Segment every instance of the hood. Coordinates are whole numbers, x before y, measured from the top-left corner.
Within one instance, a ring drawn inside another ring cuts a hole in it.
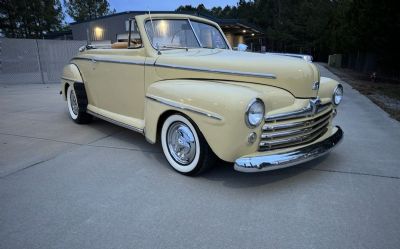
[[[237,81],[260,84],[278,87],[286,90],[292,93],[295,97],[304,98],[316,97],[318,93],[318,89],[313,91],[313,83],[319,80],[319,73],[317,68],[311,63],[301,59],[284,56],[227,50],[211,49],[189,49],[189,51],[183,50],[174,50],[162,51],[162,53],[155,62],[157,75],[162,79],[211,79]]]

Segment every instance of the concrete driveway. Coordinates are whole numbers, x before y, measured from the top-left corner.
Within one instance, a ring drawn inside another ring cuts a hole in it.
[[[323,158],[292,168],[257,174],[246,174],[233,171],[231,165],[220,165],[203,175],[193,178],[180,175],[171,169],[162,155],[160,145],[149,145],[141,135],[99,120],[89,125],[77,125],[69,119],[65,103],[58,94],[59,85],[0,85],[0,248],[308,248],[400,248],[400,125],[366,98],[345,84],[345,98],[335,121],[345,131],[345,139],[337,149]],[[321,68],[322,76],[336,77],[328,71]]]

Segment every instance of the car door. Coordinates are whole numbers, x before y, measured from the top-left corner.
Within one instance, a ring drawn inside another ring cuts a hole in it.
[[[91,72],[88,81],[90,90],[90,94],[93,98],[93,106],[88,106],[89,110],[115,120],[135,126],[140,128],[142,122],[144,118],[144,75],[145,53],[144,48],[137,48],[135,49],[99,49],[91,55],[92,60],[89,60]]]

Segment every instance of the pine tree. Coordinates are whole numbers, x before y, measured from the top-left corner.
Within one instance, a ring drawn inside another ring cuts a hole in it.
[[[0,0],[0,26],[1,32],[4,36],[12,38],[41,38],[47,33],[60,30],[62,27],[62,22],[64,18],[60,1],[58,0],[23,0],[19,1],[5,0]]]
[[[70,16],[76,21],[85,21],[90,20],[107,15],[115,13],[115,9],[110,10],[110,6],[107,0],[64,0],[64,4],[66,7],[66,13]]]

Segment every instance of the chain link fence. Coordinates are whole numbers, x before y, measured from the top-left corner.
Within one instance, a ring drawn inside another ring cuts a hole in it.
[[[30,83],[59,83],[63,67],[67,64],[72,57],[77,54],[79,47],[84,46],[87,41],[61,40],[47,40],[25,39],[18,39],[0,38],[0,83],[7,84]]]

